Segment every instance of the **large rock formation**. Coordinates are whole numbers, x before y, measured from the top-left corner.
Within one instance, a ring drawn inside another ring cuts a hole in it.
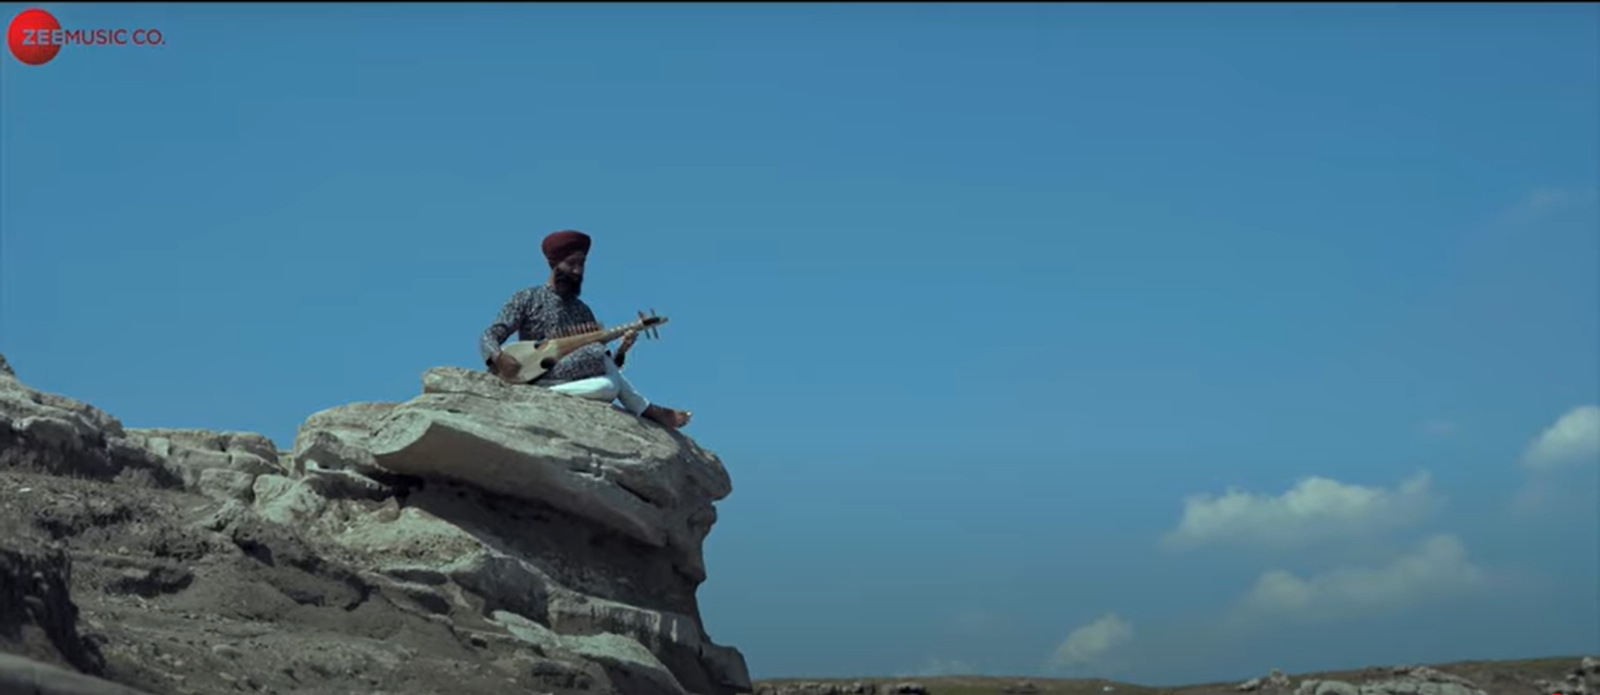
[[[1468,679],[1427,667],[1395,667],[1389,676],[1358,685],[1346,681],[1309,679],[1302,682],[1296,691],[1296,695],[1487,695]]]
[[[565,692],[724,695],[751,691],[749,676],[739,652],[713,643],[701,624],[695,591],[707,575],[701,546],[716,518],[714,504],[732,491],[719,459],[686,438],[613,408],[537,389],[508,387],[485,374],[440,368],[424,374],[422,395],[403,404],[353,404],[314,414],[304,422],[290,453],[255,434],[129,429],[92,406],[29,389],[0,369],[0,548],[0,650],[29,658],[35,675],[48,666],[104,678],[154,695],[227,690],[310,693],[464,693]],[[0,684],[23,676],[0,660]]]

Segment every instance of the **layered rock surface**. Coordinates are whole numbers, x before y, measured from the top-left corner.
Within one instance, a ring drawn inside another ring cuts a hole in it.
[[[751,690],[742,655],[712,642],[701,624],[695,594],[706,573],[701,547],[732,484],[718,457],[683,437],[610,407],[537,389],[507,387],[487,375],[456,369],[429,370],[420,396],[404,403],[352,404],[308,417],[289,453],[255,434],[129,429],[92,406],[27,388],[0,369],[0,524],[0,579],[35,588],[0,595],[0,650],[157,694],[218,691],[423,693],[594,692],[723,695]]]
[[[1392,670],[1391,675],[1360,684],[1337,680],[1323,680],[1309,679],[1302,682],[1295,691],[1296,695],[1487,695],[1477,685],[1464,678],[1427,667],[1399,667]]]

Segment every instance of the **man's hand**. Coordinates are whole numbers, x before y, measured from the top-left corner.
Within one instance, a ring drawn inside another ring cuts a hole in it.
[[[520,363],[512,356],[504,352],[499,352],[494,359],[494,366],[496,374],[508,381],[514,380],[521,367]]]
[[[638,335],[637,331],[629,331],[623,335],[619,346],[614,354],[613,361],[620,368],[626,360],[626,354],[631,348],[637,339]]]
[[[622,338],[618,350],[618,354],[626,353],[634,344],[638,337],[638,331],[628,331]]]

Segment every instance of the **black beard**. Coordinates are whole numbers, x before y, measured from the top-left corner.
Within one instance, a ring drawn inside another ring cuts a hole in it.
[[[581,294],[583,280],[581,276],[558,272],[554,276],[553,287],[557,294],[565,298],[570,299],[579,297]]]

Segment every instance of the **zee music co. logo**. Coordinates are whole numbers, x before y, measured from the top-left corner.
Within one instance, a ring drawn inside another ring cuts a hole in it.
[[[164,37],[158,29],[63,29],[58,20],[49,12],[41,9],[30,9],[21,13],[11,21],[7,33],[7,42],[12,55],[23,64],[34,66],[44,65],[54,59],[64,46],[164,46]]]

